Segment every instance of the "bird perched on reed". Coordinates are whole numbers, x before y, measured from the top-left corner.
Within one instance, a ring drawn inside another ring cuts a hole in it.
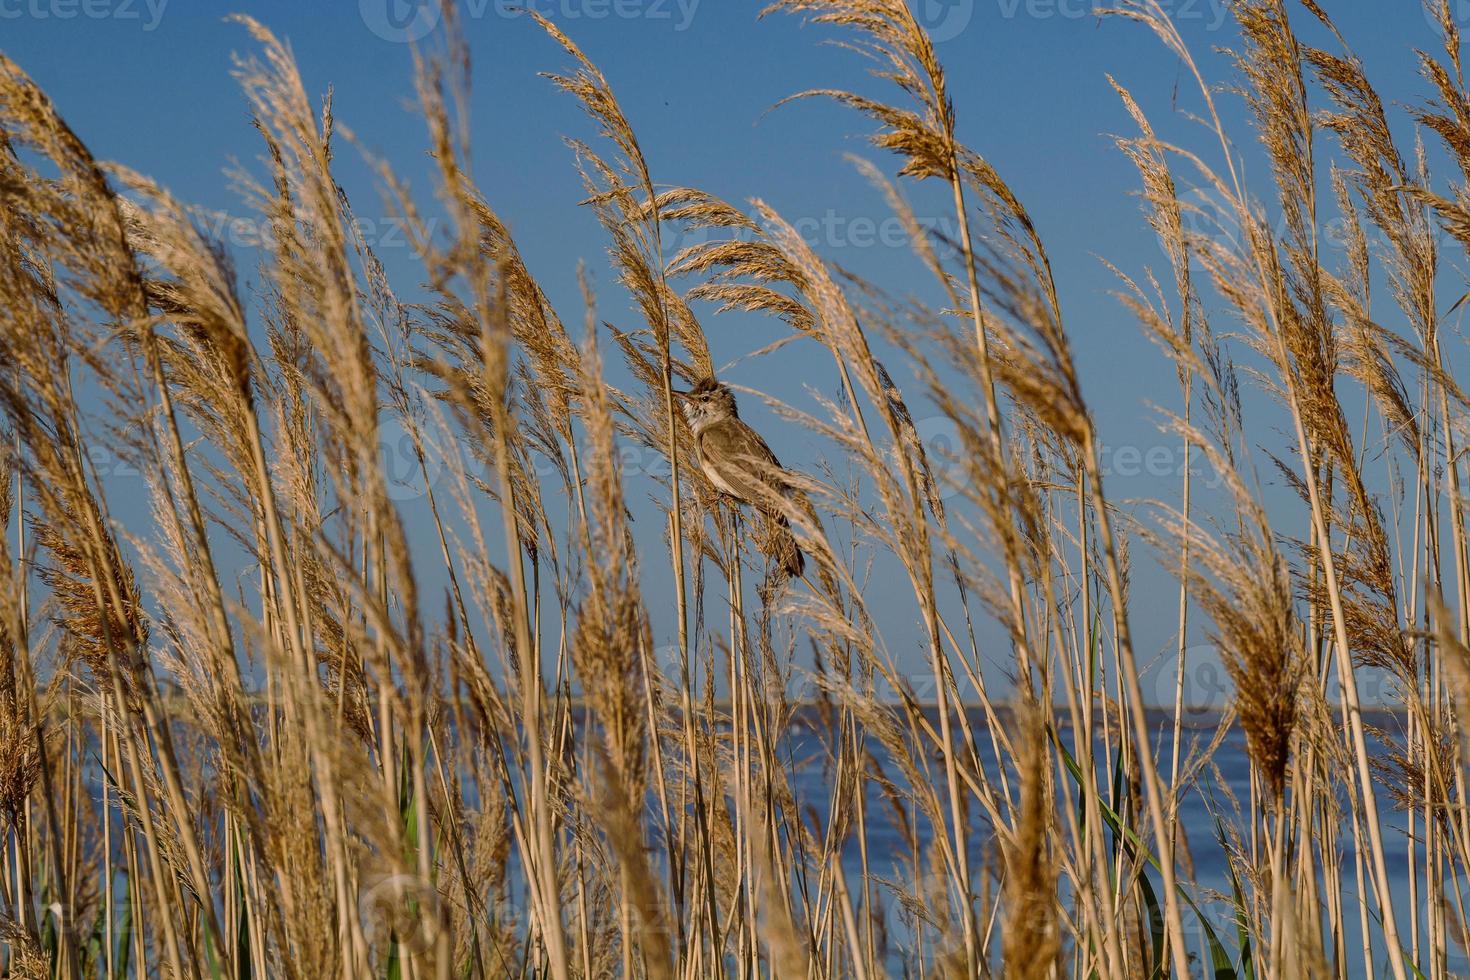
[[[687,392],[673,392],[681,401],[683,412],[694,434],[697,455],[702,472],[717,489],[738,502],[751,506],[772,523],[769,552],[789,576],[801,577],[805,563],[786,515],[779,510],[779,498],[797,496],[786,471],[761,436],[739,418],[736,400],[731,390],[711,377],[704,377]]]

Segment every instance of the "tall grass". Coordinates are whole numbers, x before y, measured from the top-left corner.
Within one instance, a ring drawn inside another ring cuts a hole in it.
[[[1180,399],[1161,416],[1166,436],[1221,479],[1219,506],[1201,504],[1190,474],[1145,508],[1116,509],[1043,233],[997,169],[959,139],[961,113],[936,50],[904,0],[779,0],[767,10],[817,23],[871,64],[879,95],[830,88],[795,97],[832,99],[869,120],[881,163],[856,161],[906,225],[939,309],[832,266],[765,201],[739,205],[673,182],[645,154],[608,78],[555,24],[536,18],[570,67],[548,79],[587,111],[592,130],[569,144],[637,324],[603,325],[587,277],[581,309],[555,310],[509,230],[469,167],[468,57],[453,20],[416,62],[417,97],[435,172],[434,201],[413,197],[385,161],[370,161],[422,269],[408,301],[364,237],[333,168],[343,143],[330,103],[310,100],[289,51],[263,24],[242,20],[256,53],[236,64],[266,163],[236,180],[270,231],[253,296],[189,207],[143,175],[97,160],[21,68],[0,56],[0,558],[0,962],[11,977],[844,977],[1447,976],[1469,942],[1465,710],[1470,694],[1470,566],[1459,459],[1470,402],[1449,368],[1458,283],[1442,247],[1470,248],[1470,105],[1448,0],[1428,0],[1444,50],[1418,54],[1428,97],[1394,120],[1345,39],[1313,0],[1233,0],[1240,43],[1230,65],[1260,147],[1227,132],[1208,81],[1157,0],[1123,0],[1113,15],[1150,28],[1195,86],[1198,145],[1165,143],[1151,120],[1163,98],[1113,85],[1136,132],[1119,137],[1166,267],[1116,270],[1119,298],[1177,371]],[[804,578],[787,581],[753,523],[704,480],[673,391],[714,371],[703,325],[733,311],[770,315],[831,360],[842,391],[810,413],[774,403],[848,468],[795,472],[785,514],[810,561]],[[1164,698],[1146,698],[1131,622],[1165,606],[1130,594],[1131,566],[1146,551],[1177,580],[1177,674]],[[1190,635],[1206,629],[1233,685],[1216,727],[1199,730],[1185,700]],[[432,526],[407,527],[378,452],[387,425],[408,434]],[[146,518],[115,519],[95,449],[135,467],[148,491]],[[1238,362],[1288,421],[1284,441],[1245,419]],[[911,599],[917,636],[882,635],[870,605],[876,568],[886,603]],[[953,207],[954,241],[924,230],[908,203],[910,186]],[[1244,733],[1249,792],[1234,800],[1216,762],[1232,732]],[[958,437],[953,458],[932,459],[914,419],[939,415]],[[624,444],[668,457],[661,487],[617,465]],[[663,536],[631,527],[628,499],[653,492],[666,520]],[[1260,469],[1266,458],[1300,503],[1267,508]],[[1183,828],[1179,809],[1194,793],[1209,801],[1215,826]],[[659,655],[653,609],[673,610],[674,655]],[[671,594],[646,595],[644,568],[669,563]],[[1370,714],[1365,679],[1386,679],[1390,713]],[[1244,160],[1258,151],[1272,184],[1247,187]],[[1194,873],[1205,859],[1225,869],[1227,895]],[[933,688],[913,683],[917,647]]]

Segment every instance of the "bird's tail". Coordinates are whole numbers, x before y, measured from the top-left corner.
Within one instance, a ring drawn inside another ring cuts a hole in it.
[[[793,578],[801,578],[805,568],[805,558],[790,527],[790,522],[783,514],[776,519],[774,556],[786,573]]]

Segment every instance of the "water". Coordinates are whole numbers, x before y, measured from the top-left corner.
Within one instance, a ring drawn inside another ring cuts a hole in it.
[[[1248,814],[1251,803],[1245,736],[1237,726],[1227,733],[1181,803],[1178,821],[1192,861],[1180,863],[1181,886],[1200,912],[1182,902],[1186,939],[1197,969],[1206,948],[1202,914],[1238,968],[1240,942],[1235,923],[1230,865],[1219,838],[1217,822],[1245,833],[1246,822],[1235,807]],[[1410,903],[1407,814],[1394,808],[1382,786],[1377,787],[1384,845],[1401,940],[1409,946],[1413,916],[1418,915],[1422,951],[1427,951],[1427,903],[1421,879],[1417,911]],[[1392,975],[1376,921],[1372,921],[1374,965],[1371,971],[1365,966],[1350,824],[1345,824],[1343,835],[1335,842],[1347,881],[1320,883],[1323,895],[1339,890],[1345,914],[1344,965],[1348,977],[1363,978]],[[865,790],[870,871],[878,877],[905,882],[913,880],[913,850],[894,821],[892,808],[878,782],[870,781]],[[815,807],[825,822],[829,797],[827,735],[800,721],[787,732],[791,755],[798,762],[796,788],[801,804]],[[897,978],[913,971],[912,935],[903,922],[909,919],[897,899],[886,889],[875,889],[874,902],[886,912],[889,944],[886,961],[891,974]],[[996,865],[991,827],[981,808],[973,805],[967,847],[972,869]],[[1000,770],[991,751],[983,717],[977,712],[970,720],[988,777],[999,789]],[[1219,719],[1205,716],[1185,730],[1185,756],[1193,743],[1206,750]],[[851,890],[860,888],[862,868],[858,842],[853,838],[843,852],[844,870]],[[1470,960],[1463,949],[1450,947],[1449,968],[1456,975],[1470,977]],[[895,783],[903,780],[881,744],[870,736],[868,745]],[[936,793],[946,802],[942,767],[930,760]],[[1172,722],[1165,725],[1161,717],[1158,730],[1166,734],[1155,743],[1167,751]],[[919,820],[920,851],[930,843],[927,823]],[[1156,870],[1149,871],[1152,885],[1162,900],[1162,883]],[[1334,956],[1324,914],[1322,924],[1330,964]],[[1146,812],[1134,818],[1134,826],[1149,826]],[[1079,798],[1075,781],[1067,787],[1074,802]],[[1470,902],[1470,890],[1461,882],[1462,895]],[[1007,772],[1014,793],[1015,772]],[[1152,843],[1152,833],[1140,835]]]

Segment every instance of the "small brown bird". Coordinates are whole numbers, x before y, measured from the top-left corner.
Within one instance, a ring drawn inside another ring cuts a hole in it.
[[[788,574],[800,578],[804,569],[804,559],[786,516],[778,510],[776,496],[791,497],[795,493],[787,474],[761,436],[739,418],[736,402],[732,390],[709,376],[698,381],[689,392],[673,392],[681,401],[685,416],[694,434],[697,454],[702,472],[717,489],[739,502],[751,506],[774,523],[772,554]]]

